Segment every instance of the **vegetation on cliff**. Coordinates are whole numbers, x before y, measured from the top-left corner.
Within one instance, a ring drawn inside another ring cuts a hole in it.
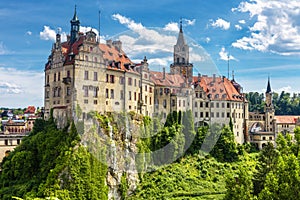
[[[107,167],[102,164],[79,143],[80,139],[74,124],[68,126],[62,130],[57,129],[52,118],[48,121],[40,120],[36,120],[35,126],[31,134],[22,141],[21,145],[16,148],[2,163],[2,171],[0,177],[0,199],[10,199],[14,196],[26,199],[32,199],[36,197],[44,198],[47,197],[56,197],[60,199],[107,199],[107,186],[105,186],[105,179]]]

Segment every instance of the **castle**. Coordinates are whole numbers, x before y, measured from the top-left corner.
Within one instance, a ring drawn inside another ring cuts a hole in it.
[[[73,111],[79,111],[79,117],[83,119],[87,118],[90,111],[96,111],[100,113],[113,112],[126,112],[133,111],[146,116],[161,116],[164,121],[170,112],[192,110],[196,127],[205,124],[209,125],[215,123],[223,125],[228,123],[232,120],[235,139],[238,143],[242,143],[249,137],[247,129],[248,111],[248,103],[245,99],[241,87],[234,79],[230,80],[226,77],[199,75],[194,76],[193,65],[189,60],[189,47],[185,40],[181,22],[177,42],[174,46],[173,62],[170,66],[170,73],[166,72],[165,68],[160,72],[150,70],[146,57],[139,63],[133,63],[122,49],[122,41],[107,40],[105,44],[100,43],[96,34],[92,30],[85,33],[79,32],[80,22],[75,8],[74,16],[71,21],[71,31],[66,42],[61,42],[61,36],[58,32],[45,68],[45,93],[44,102],[45,110],[44,117],[49,118],[50,112],[53,108],[53,116],[57,119],[58,125],[63,126],[66,120],[74,118]]]

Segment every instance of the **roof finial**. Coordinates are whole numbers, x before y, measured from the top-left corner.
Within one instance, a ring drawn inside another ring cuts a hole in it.
[[[180,19],[180,32],[184,32],[182,30],[182,16]]]
[[[77,13],[77,5],[75,3],[75,8],[74,15],[72,20],[77,21],[78,20]]]
[[[232,80],[235,81],[234,77],[235,75],[234,74],[234,70],[232,70]]]

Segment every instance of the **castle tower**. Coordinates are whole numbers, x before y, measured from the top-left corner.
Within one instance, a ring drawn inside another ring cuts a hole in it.
[[[80,26],[80,22],[77,16],[76,8],[76,4],[75,6],[75,10],[73,18],[70,22],[71,24],[71,32],[70,43],[73,44],[76,40],[78,37],[79,30]]]
[[[270,132],[274,132],[272,122],[274,119],[275,111],[274,106],[272,102],[272,92],[270,82],[270,78],[268,77],[267,89],[265,95],[266,95],[265,104],[265,109],[264,107],[265,115],[265,131]]]
[[[180,29],[176,45],[174,45],[174,51],[173,60],[173,64],[171,64],[170,69],[172,74],[179,74],[186,78],[189,83],[193,82],[192,81],[193,75],[193,66],[190,62],[189,64],[189,47],[186,43],[183,32],[182,27],[182,21],[180,21]]]

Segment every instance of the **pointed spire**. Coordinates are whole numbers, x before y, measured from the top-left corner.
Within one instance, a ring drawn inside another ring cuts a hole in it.
[[[181,46],[186,45],[186,44],[183,33],[182,26],[182,17],[180,20],[180,31],[178,36],[177,43],[176,45],[180,45]]]
[[[75,9],[74,14],[72,21],[78,21],[77,12],[77,5],[75,5]]]
[[[182,29],[182,17],[180,20],[180,32],[182,33],[183,32]]]
[[[270,79],[269,75],[268,77],[268,81],[266,93],[271,93]]]

